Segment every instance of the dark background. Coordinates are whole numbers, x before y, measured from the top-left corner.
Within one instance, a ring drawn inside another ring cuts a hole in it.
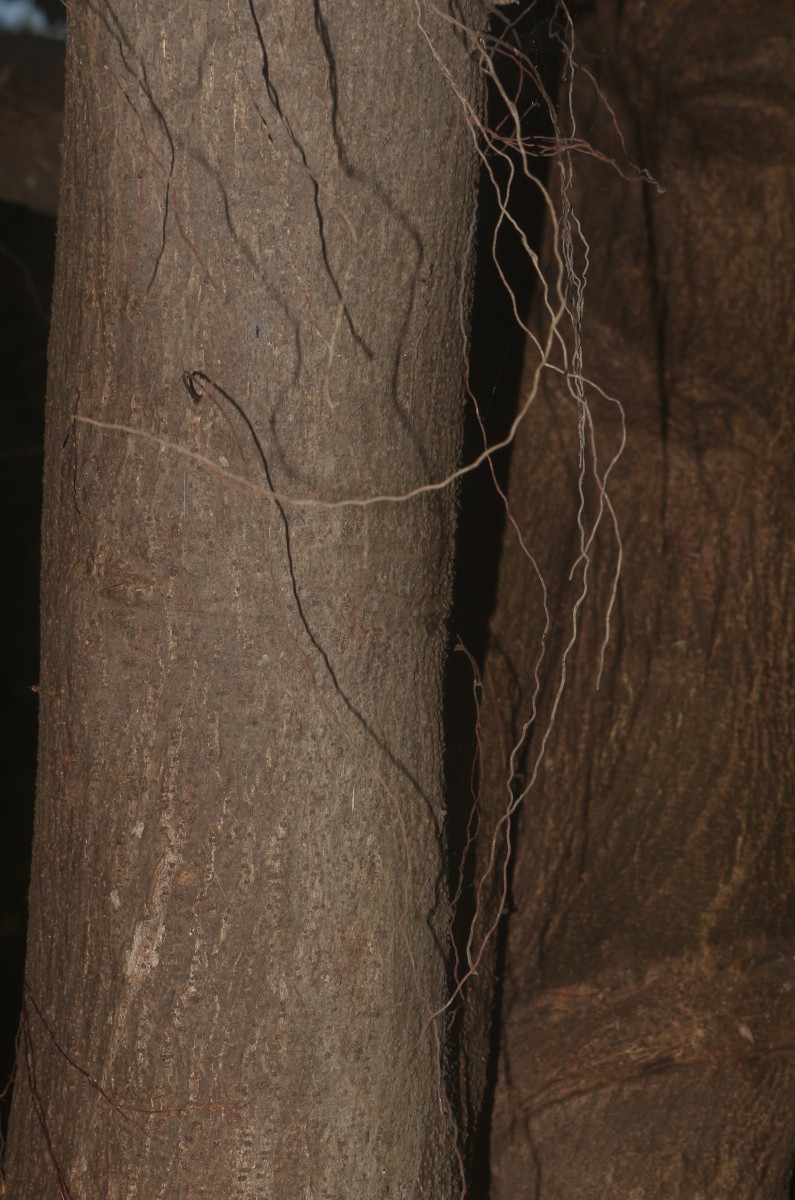
[[[36,757],[38,656],[39,578],[43,421],[48,325],[56,220],[13,205],[1,204],[0,209],[0,378],[2,382],[2,419],[0,429],[0,559],[4,579],[0,595],[0,662],[0,790],[2,794],[0,825],[0,1076],[4,1086],[13,1066],[14,1040],[20,1009]]]

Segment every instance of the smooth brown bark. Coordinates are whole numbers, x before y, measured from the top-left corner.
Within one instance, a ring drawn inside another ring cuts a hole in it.
[[[465,296],[476,160],[460,97],[476,97],[476,64],[457,31],[422,4],[160,5],[125,3],[70,6],[65,143],[46,440],[40,758],[25,1012],[7,1160],[8,1193],[17,1200],[68,1197],[448,1197],[453,1189],[454,1152],[437,1031],[428,1019],[444,998],[440,687],[455,510],[451,489],[404,502],[324,508],[324,502],[405,492],[450,473],[460,450],[462,352],[458,298]]]
[[[578,419],[585,415],[560,377],[549,374],[514,448],[510,507],[549,584],[553,619],[542,669],[539,714],[519,785],[530,780],[554,714],[537,777],[520,810],[508,942],[503,1047],[493,1129],[493,1195],[501,1200],[647,1197],[722,1200],[783,1200],[795,1151],[794,1017],[795,807],[793,617],[792,271],[795,250],[791,52],[795,30],[790,7],[736,0],[718,10],[686,1],[656,7],[602,0],[576,27],[581,62],[595,70],[627,139],[628,154],[665,186],[665,194],[584,156],[578,160],[572,201],[590,247],[583,334],[585,375],[624,403],[628,443],[607,484],[623,540],[623,564],[601,682],[595,690],[618,554],[608,510],[588,552],[587,595],[577,613],[577,643],[567,656],[586,568],[578,525]],[[510,733],[529,711],[544,619],[533,572],[514,539],[506,549],[486,674]],[[583,75],[575,91],[578,133],[627,167],[610,118]],[[621,441],[617,409],[586,384],[601,473]],[[603,502],[593,472],[593,443],[586,420],[585,541]],[[566,687],[555,710],[565,662]]]

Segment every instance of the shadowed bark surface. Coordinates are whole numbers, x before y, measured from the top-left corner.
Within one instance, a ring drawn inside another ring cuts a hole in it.
[[[683,1],[660,7],[603,1],[577,25],[577,52],[608,92],[631,155],[666,188],[628,181],[591,157],[578,160],[572,200],[589,245],[582,371],[625,406],[628,444],[606,485],[623,541],[623,562],[599,688],[599,668],[617,561],[617,544],[608,509],[593,543],[587,539],[604,499],[592,463],[601,477],[622,439],[618,409],[587,383],[582,398],[550,372],[515,446],[509,496],[512,511],[549,584],[552,622],[542,667],[539,713],[520,785],[533,776],[565,669],[566,685],[533,785],[520,811],[507,951],[503,1048],[493,1127],[493,1195],[503,1200],[591,1197],[784,1198],[795,1150],[794,1034],[795,823],[793,753],[793,618],[792,261],[795,251],[790,60],[795,25],[787,7],[736,0],[717,11]],[[509,731],[529,708],[544,619],[531,568],[514,540],[505,550],[487,670]],[[575,93],[579,134],[623,162],[610,118],[582,75]],[[578,521],[578,421],[586,441],[582,539]],[[572,650],[573,611],[587,581]]]

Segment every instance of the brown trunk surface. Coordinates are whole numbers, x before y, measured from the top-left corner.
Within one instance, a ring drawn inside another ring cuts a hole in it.
[[[576,28],[580,61],[596,74],[616,111],[630,154],[666,188],[624,180],[606,164],[579,156],[572,199],[589,245],[584,322],[583,374],[623,402],[628,443],[607,484],[623,542],[623,562],[600,686],[596,687],[618,556],[609,508],[584,560],[578,523],[578,420],[586,424],[585,543],[603,502],[594,474],[594,450],[601,476],[621,442],[619,411],[588,383],[576,403],[576,381],[549,373],[518,438],[511,470],[510,506],[548,584],[553,619],[541,672],[540,709],[518,788],[537,775],[519,812],[507,954],[503,1046],[492,1140],[494,1200],[630,1200],[760,1200],[786,1197],[795,1145],[795,870],[793,477],[792,397],[795,126],[791,66],[795,27],[792,6],[739,0],[717,7],[682,0],[662,6],[601,0]],[[529,711],[544,620],[533,571],[514,540],[505,553],[486,675],[512,737]],[[586,77],[576,87],[577,133],[625,164],[611,121]],[[573,611],[587,581],[572,651]],[[492,784],[491,811],[505,801]]]
[[[440,687],[455,507],[450,489],[402,503],[323,507],[327,501],[404,492],[450,473],[460,449],[462,359],[458,300],[466,283],[475,176],[473,145],[460,98],[476,95],[476,63],[455,28],[422,4],[152,5],[70,6],[65,147],[47,420],[40,758],[25,1009],[7,1163],[8,1194],[16,1200],[211,1197],[449,1198],[454,1186],[453,1136],[445,1103],[438,1033],[428,1019],[444,998]]]

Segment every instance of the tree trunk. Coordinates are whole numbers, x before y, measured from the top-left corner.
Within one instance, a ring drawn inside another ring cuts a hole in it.
[[[462,386],[461,296],[466,298],[476,159],[463,101],[477,101],[477,64],[455,25],[424,3],[295,5],[147,6],[124,2],[70,7],[64,161],[46,437],[40,758],[25,1008],[6,1171],[13,1200],[71,1197],[450,1197],[456,1164],[438,1028],[430,1019],[446,994],[440,696],[455,502],[450,488],[399,503],[376,502],[447,477],[460,453]],[[459,16],[479,20],[475,0]]]
[[[569,379],[549,372],[516,442],[509,493],[510,508],[548,584],[550,613],[537,718],[516,791],[528,790],[519,812],[505,983],[505,1028],[492,1140],[494,1198],[780,1200],[787,1195],[795,1146],[794,1070],[795,793],[792,389],[793,127],[789,62],[795,27],[791,6],[735,0],[717,9],[684,1],[649,7],[601,0],[575,30],[575,53],[595,74],[617,115],[630,155],[666,187],[623,179],[606,163],[579,156],[572,200],[590,249],[584,299],[583,374],[624,404],[628,445],[605,484],[624,544],[620,583],[612,605],[618,546],[602,483],[623,435],[617,407],[586,382],[581,397],[572,338]],[[506,551],[486,671],[512,737],[529,711],[545,618],[533,570],[515,540]],[[582,74],[575,90],[576,132],[633,173],[593,84]],[[579,497],[580,431],[584,436],[583,502]]]

